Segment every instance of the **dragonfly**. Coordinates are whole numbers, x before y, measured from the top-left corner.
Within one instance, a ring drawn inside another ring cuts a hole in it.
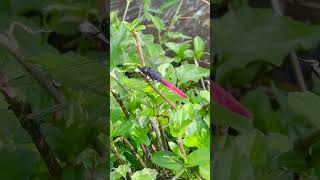
[[[209,83],[211,84],[210,89],[212,95],[213,101],[215,101],[230,111],[241,115],[247,118],[253,118],[253,114],[244,106],[238,101],[236,99],[232,94],[228,92],[214,82],[212,81]]]
[[[175,86],[171,83],[165,79],[163,77],[160,72],[155,69],[152,68],[147,66],[146,66],[139,68],[139,69],[142,74],[142,75],[147,76],[151,79],[155,81],[161,82],[164,85],[174,92],[180,96],[184,98],[188,98],[188,96],[180,89]]]

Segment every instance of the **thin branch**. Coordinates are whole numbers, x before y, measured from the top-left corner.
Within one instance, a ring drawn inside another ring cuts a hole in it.
[[[179,137],[176,141],[181,152],[184,156],[185,157],[186,157],[186,153],[183,145],[183,140],[180,138]]]
[[[128,163],[124,162],[126,161],[122,159],[121,156],[114,145],[112,144],[110,144],[110,147],[111,151],[115,156],[117,160],[120,164],[125,165]],[[129,172],[128,170],[129,177],[132,176],[132,171],[130,167],[129,168]]]
[[[129,6],[132,0],[126,0],[126,6],[125,11],[123,16],[122,21],[126,21],[125,20]]]
[[[18,62],[40,85],[60,104],[67,104],[67,102],[63,94],[58,91],[51,82],[51,81],[46,78],[42,75],[40,71],[31,64],[26,62],[27,61],[25,57],[21,54],[15,44],[12,44],[12,41],[11,43],[8,37],[7,37],[2,33],[0,33],[0,45],[4,47]]]
[[[153,89],[155,91],[170,105],[173,109],[177,110],[177,108],[173,102],[169,99],[159,90],[145,77],[144,78],[144,79]]]
[[[144,66],[145,66],[145,61],[142,49],[140,37],[138,33],[139,32],[134,31],[133,34],[133,36],[136,42],[136,46],[141,59],[141,65]]]
[[[121,139],[129,148],[133,153],[143,168],[147,168],[146,164],[145,163],[140,156],[136,151],[129,141],[124,137],[121,138]]]
[[[156,134],[157,139],[159,148],[163,151],[164,151],[163,143],[161,137],[158,124],[157,125],[157,121],[156,123],[155,120],[151,118],[150,121],[151,125],[154,130]]]
[[[0,91],[4,96],[6,101],[9,105],[9,109],[12,110],[19,121],[20,125],[27,131],[46,165],[50,175],[57,179],[61,177],[62,169],[57,159],[54,154],[51,150],[46,140],[41,132],[39,122],[35,119],[26,118],[28,115],[32,114],[32,109],[30,103],[25,102],[18,100],[17,94],[13,88],[9,85],[8,80],[0,66]]]
[[[113,96],[120,106],[126,117],[127,118],[131,117],[130,116],[130,115],[125,106],[122,100],[121,100],[119,95],[111,89],[110,90]]]
[[[207,90],[203,79],[202,77],[200,78],[202,86],[204,90]],[[197,68],[198,66],[199,68],[199,64],[197,59],[195,58],[194,57],[194,62]]]

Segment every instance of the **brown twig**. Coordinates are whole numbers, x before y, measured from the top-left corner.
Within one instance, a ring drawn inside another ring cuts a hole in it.
[[[121,139],[129,148],[134,154],[137,159],[142,167],[144,168],[148,168],[147,167],[145,163],[140,156],[136,151],[129,141],[124,137],[121,137]]]
[[[59,104],[67,104],[67,102],[63,94],[58,91],[51,82],[51,81],[44,77],[39,70],[34,67],[33,66],[33,65],[26,62],[26,58],[20,53],[17,47],[12,44],[11,43],[8,37],[7,37],[2,33],[0,33],[0,45],[4,47],[18,62],[40,85],[55,99],[55,101],[59,102]]]
[[[145,77],[144,78],[144,79],[153,89],[155,91],[167,102],[170,106],[176,110],[177,110],[177,108],[173,102],[169,99],[159,90]]]
[[[112,144],[110,144],[110,147],[111,151],[115,156],[118,162],[123,165],[126,165],[126,163],[121,157],[121,156],[114,145]],[[129,170],[128,172],[129,176],[132,176],[132,171],[130,167],[129,166]]]
[[[150,121],[151,125],[154,130],[156,134],[158,145],[160,149],[160,150],[164,151],[163,143],[161,137],[159,127],[157,123],[158,122],[153,121],[155,120],[151,118]]]
[[[61,176],[62,168],[54,154],[51,150],[46,140],[41,132],[39,123],[36,119],[26,118],[28,115],[32,114],[32,109],[30,103],[24,102],[19,100],[15,91],[9,84],[7,79],[0,66],[0,91],[4,96],[6,101],[9,105],[9,109],[12,110],[19,121],[20,125],[27,131],[36,147],[42,158],[47,166],[50,175],[58,180]]]
[[[111,89],[110,90],[113,96],[120,106],[120,107],[124,113],[127,119],[128,117],[129,119],[130,115],[125,106],[122,100],[121,100],[119,95]]]
[[[144,56],[142,50],[141,42],[140,37],[138,33],[139,32],[134,31],[133,34],[133,36],[136,42],[136,46],[139,54],[140,55],[141,63],[142,66],[145,66],[145,61]]]

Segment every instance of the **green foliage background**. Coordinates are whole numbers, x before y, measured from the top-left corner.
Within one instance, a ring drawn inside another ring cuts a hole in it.
[[[152,1],[145,0],[144,5],[144,10],[141,16],[131,22],[122,21],[122,17],[118,17],[117,11],[113,10],[110,15],[111,23],[110,32],[111,36],[110,51],[111,90],[118,96],[111,97],[110,104],[110,144],[112,149],[110,165],[111,178],[116,179],[129,176],[133,179],[140,180],[161,178],[170,179],[174,177],[180,179],[195,179],[198,175],[205,179],[210,179],[210,105],[210,94],[207,87],[203,87],[198,84],[201,78],[207,78],[210,70],[189,62],[201,60],[206,54],[202,37],[190,37],[181,32],[177,32],[169,28],[169,23],[164,23],[161,14],[166,10],[161,7],[176,6],[178,10],[183,1],[168,1],[159,8],[151,8]],[[157,69],[166,79],[185,91],[189,99],[182,98],[160,83],[152,82],[163,94],[176,104],[178,111],[169,106],[140,76],[127,77],[129,73],[133,74],[141,62],[136,46],[137,44],[133,36],[134,31],[138,32],[140,37],[144,56],[146,60],[146,65]],[[171,20],[173,24],[179,19],[179,9]],[[145,162],[146,167],[140,164],[134,152]],[[123,143],[124,138],[128,140],[134,149],[129,148],[128,143]],[[157,129],[161,134],[162,144],[157,137]],[[150,157],[144,152],[143,148],[150,150]],[[129,116],[125,116],[124,109],[128,111]],[[123,103],[124,108],[119,105],[119,101]],[[155,123],[156,129],[150,126]],[[182,142],[179,148],[179,143],[182,138]],[[116,153],[121,158],[116,157]]]
[[[225,15],[220,18],[214,19],[213,23],[214,51],[219,57],[214,69],[216,81],[233,89],[240,98],[241,102],[249,108],[255,115],[251,122],[244,118],[226,110],[217,104],[214,105],[214,123],[217,129],[213,138],[215,154],[213,172],[213,179],[225,180],[252,179],[260,179],[287,180],[296,178],[312,180],[320,178],[319,142],[315,141],[311,146],[304,149],[294,146],[304,140],[298,140],[319,131],[319,106],[320,100],[319,79],[313,78],[315,86],[307,92],[295,92],[297,88],[290,88],[283,86],[284,82],[280,82],[267,76],[261,72],[269,71],[282,64],[290,51],[308,50],[319,42],[320,25],[308,25],[288,17],[280,17],[274,14],[271,9],[257,9],[248,7],[246,2],[241,4],[237,1],[232,1],[231,10]],[[218,129],[231,128],[237,133],[221,133]]]
[[[34,0],[27,1],[9,0],[1,0],[0,5],[0,31],[5,32],[13,21],[21,23],[35,31],[42,29],[52,31],[60,35],[62,40],[68,41],[68,37],[75,36],[80,38],[79,46],[74,50],[63,53],[48,43],[49,33],[30,34],[19,27],[15,29],[14,34],[20,51],[32,65],[36,65],[45,76],[61,85],[61,90],[70,103],[69,108],[65,110],[60,119],[53,119],[52,112],[42,117],[40,124],[41,130],[54,153],[63,167],[62,179],[106,179],[107,171],[106,157],[102,157],[98,154],[93,145],[97,139],[106,144],[106,107],[107,97],[105,92],[107,75],[105,60],[106,54],[104,50],[97,50],[90,41],[79,33],[79,24],[85,20],[93,19],[100,22],[104,16],[100,8],[101,4],[97,1],[78,0],[74,1]],[[17,119],[8,107],[1,93],[0,101],[0,179],[20,180],[25,179],[51,179],[44,163],[29,136],[20,125]],[[9,79],[11,84],[18,93],[18,98],[30,103],[34,112],[40,112],[53,106],[54,102],[47,92],[35,81],[28,74],[6,50],[0,47],[0,64]]]

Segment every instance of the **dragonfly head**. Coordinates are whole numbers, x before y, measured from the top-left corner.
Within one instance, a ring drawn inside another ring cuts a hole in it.
[[[145,66],[138,69],[140,70],[140,71],[143,75],[148,76],[151,69],[150,67]]]

